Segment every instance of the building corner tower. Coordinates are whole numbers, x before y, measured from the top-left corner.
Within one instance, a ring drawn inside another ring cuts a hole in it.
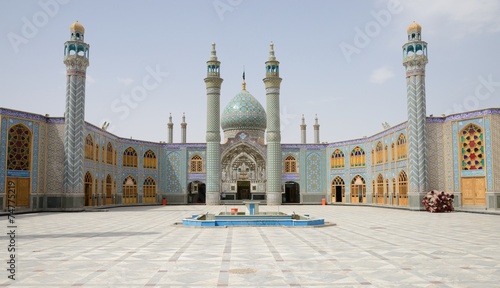
[[[220,63],[217,58],[216,54],[215,43],[212,43],[211,57],[207,62],[207,76],[204,80],[206,85],[207,93],[207,120],[206,141],[207,145],[206,152],[206,205],[218,205],[220,197],[220,183],[221,179],[220,158],[220,143],[221,139],[220,134],[220,91],[223,80],[220,76]]]
[[[63,210],[81,210],[84,204],[83,187],[84,134],[85,126],[84,118],[85,116],[85,92],[86,70],[89,65],[89,45],[84,42],[85,28],[77,21],[70,26],[71,35],[70,40],[65,42],[64,57],[64,63],[66,66],[66,102],[64,118],[64,151],[65,155],[64,164],[64,196],[61,200],[61,206]]]
[[[320,142],[319,130],[320,126],[318,120],[317,113],[315,116],[315,124],[313,125],[314,133],[314,142],[315,144],[319,144]]]
[[[274,46],[271,42],[268,61],[265,62],[266,70],[266,78],[263,79],[266,91],[267,132],[266,130],[267,150],[267,186],[266,193],[268,205],[280,205],[282,201],[282,191],[281,187],[282,169],[281,140],[280,125],[280,103],[279,99],[280,91],[280,84],[282,80],[279,76],[279,61],[277,61],[274,52]]]
[[[187,123],[185,121],[185,113],[183,113],[181,127],[181,143],[186,143],[187,134]]]
[[[302,121],[300,126],[301,134],[301,144],[306,144],[306,130],[307,124],[306,126],[304,114],[302,114]]]
[[[172,121],[172,117],[171,112],[169,116],[169,121],[167,125],[167,143],[172,144],[173,142],[173,127],[174,125]]]
[[[409,146],[408,152],[409,168],[409,201],[408,205],[411,210],[423,210],[422,199],[423,195],[427,192],[427,182],[428,178],[426,144],[426,106],[425,83],[425,67],[428,62],[427,51],[427,43],[421,40],[421,26],[414,22],[407,29],[408,41],[403,46],[403,65],[406,70],[407,100],[407,112],[408,116],[407,135]]]

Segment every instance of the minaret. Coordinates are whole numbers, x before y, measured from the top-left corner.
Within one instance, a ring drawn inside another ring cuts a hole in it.
[[[407,97],[407,110],[408,116],[407,135],[409,146],[409,205],[410,209],[418,210],[422,209],[421,201],[423,194],[427,192],[427,169],[426,146],[426,108],[425,85],[425,67],[428,62],[427,53],[427,43],[421,40],[421,26],[414,22],[409,27],[407,31],[408,37],[408,42],[403,45],[403,64],[406,69]]]
[[[207,123],[206,140],[207,144],[206,153],[207,165],[206,178],[207,182],[206,187],[206,205],[215,205],[219,204],[220,194],[221,177],[220,158],[221,158],[220,143],[221,139],[220,134],[220,91],[223,80],[220,76],[220,63],[217,58],[216,54],[215,43],[212,43],[211,57],[207,62],[207,76],[204,80],[206,84],[207,94]]]
[[[282,162],[280,124],[280,107],[279,102],[280,88],[280,84],[282,80],[279,76],[279,61],[277,61],[274,52],[273,44],[271,41],[269,59],[265,62],[266,68],[266,76],[263,80],[265,84],[266,92],[267,129],[266,133],[267,147],[267,205],[280,205],[282,201],[282,191],[281,187],[282,169]]]
[[[185,121],[185,113],[183,113],[181,127],[181,143],[186,143],[186,133],[187,123]]]
[[[320,124],[319,126],[318,120],[317,113],[315,116],[315,124],[313,125],[314,129],[314,142],[315,144],[319,144],[320,143],[319,130]]]
[[[64,173],[64,189],[63,193],[80,193],[83,195],[83,168],[84,138],[85,125],[84,121],[85,113],[85,91],[86,69],[89,65],[89,45],[84,42],[85,28],[77,21],[70,26],[71,35],[70,40],[65,42],[64,57],[64,63],[66,66],[66,100],[64,130],[64,148],[65,152]],[[67,199],[63,201],[63,208],[78,208],[84,205],[82,196],[80,201]]]
[[[171,112],[169,116],[169,121],[167,125],[168,129],[168,136],[167,143],[173,143],[173,125],[174,125],[172,121],[172,117]]]
[[[306,144],[306,126],[304,114],[302,114],[302,122],[300,126],[301,132],[301,144]]]

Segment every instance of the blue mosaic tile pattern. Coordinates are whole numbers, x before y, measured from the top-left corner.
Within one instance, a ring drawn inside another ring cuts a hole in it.
[[[486,163],[487,187],[487,191],[493,191],[493,173],[492,175],[493,167],[492,162],[493,162],[492,158],[493,152],[491,145],[491,124],[490,119],[488,116],[485,120],[485,124],[483,128],[484,128],[486,141]]]
[[[6,192],[4,191],[5,185],[6,173],[5,168],[6,170],[6,153],[7,149],[6,148],[7,141],[1,141],[0,145],[0,192]],[[0,139],[7,139],[7,119],[3,117],[2,122],[0,135]]]
[[[307,176],[307,188],[306,192],[321,192],[321,171],[320,158],[319,154],[315,153],[311,153],[307,158],[306,162]]]
[[[181,163],[180,162],[180,152],[171,152],[167,154],[167,162],[166,181],[167,193],[181,193],[180,172]]]
[[[228,103],[223,111],[221,119],[221,126],[224,131],[229,130],[266,130],[266,113],[263,107],[256,98],[254,98],[248,91],[244,90],[238,94]]]

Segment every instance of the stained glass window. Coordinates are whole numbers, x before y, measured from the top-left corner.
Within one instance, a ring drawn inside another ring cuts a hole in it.
[[[138,159],[137,158],[137,154],[134,148],[130,147],[126,149],[123,154],[123,166],[126,167],[137,167],[137,163]]]
[[[470,124],[463,129],[461,133],[461,137],[462,157],[462,170],[479,170],[483,169],[485,164],[484,141],[484,135],[482,130],[483,129],[473,124]]]
[[[378,142],[375,149],[375,161],[376,165],[383,163],[383,146],[381,142]]]
[[[113,151],[113,147],[111,143],[109,142],[108,141],[107,148],[106,159],[106,163],[112,165],[113,163],[113,156],[114,152]]]
[[[344,154],[341,150],[337,149],[332,153],[331,160],[331,169],[339,169],[344,168],[345,163],[344,165],[345,159]]]
[[[398,138],[397,143],[397,159],[399,160],[408,158],[407,157],[407,148],[406,139],[405,135],[401,133]]]
[[[361,147],[357,146],[351,151],[351,164],[350,162],[351,167],[364,167],[366,162],[366,158],[364,150]]]
[[[94,156],[94,145],[93,140],[91,134],[88,134],[85,141],[85,158],[91,160],[93,160]]]
[[[193,173],[199,173],[203,172],[203,159],[200,155],[196,154],[191,158],[190,165],[190,172]]]
[[[149,150],[145,152],[144,157],[144,168],[155,169],[157,168],[157,162],[155,153],[151,150]]]
[[[21,124],[13,125],[9,130],[8,135],[8,147],[7,170],[30,170],[30,165],[31,133],[29,129],[25,126]]]
[[[291,155],[288,155],[285,159],[284,167],[285,171],[285,173],[297,173],[297,161],[295,157]]]

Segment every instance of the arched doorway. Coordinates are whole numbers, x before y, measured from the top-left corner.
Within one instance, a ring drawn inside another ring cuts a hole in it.
[[[345,183],[343,179],[339,176],[336,176],[332,181],[331,188],[332,202],[337,202],[337,203],[341,202],[345,202]]]
[[[366,183],[364,178],[359,175],[357,175],[352,179],[351,184],[351,203],[366,203]]]
[[[123,198],[123,204],[133,204],[137,203],[137,193],[138,195],[137,188],[137,182],[134,177],[130,176],[129,176],[124,179],[122,188]]]
[[[151,177],[149,177],[144,180],[143,187],[143,202],[146,203],[155,203],[156,201],[156,181]]]
[[[112,185],[113,185],[111,176],[108,173],[106,180],[106,205],[110,205],[113,204],[113,200]]]
[[[383,174],[379,174],[377,178],[376,189],[376,194],[375,192],[376,198],[376,204],[384,204],[384,179],[382,175]]]
[[[202,204],[206,202],[206,187],[205,183],[198,181],[188,182],[188,203],[193,203]]]
[[[92,186],[93,182],[92,177],[89,171],[88,170],[84,177],[84,206],[92,206]]]
[[[398,200],[399,206],[408,206],[408,178],[406,173],[402,170],[399,175],[398,180],[398,188],[399,202]]]
[[[300,186],[297,182],[289,181],[285,183],[285,195],[283,203],[300,203]]]

